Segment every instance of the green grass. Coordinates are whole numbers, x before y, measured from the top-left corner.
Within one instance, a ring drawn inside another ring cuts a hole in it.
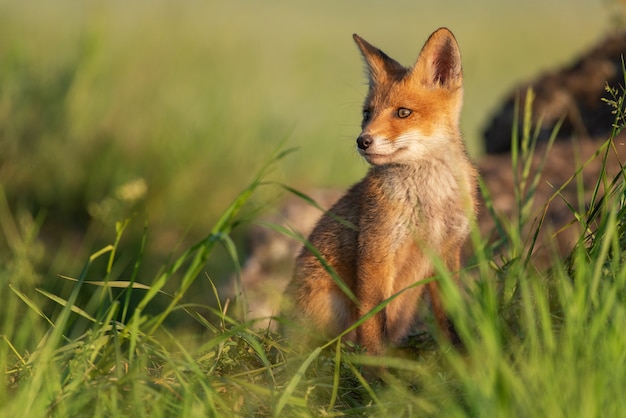
[[[522,149],[513,159],[520,186],[516,193],[520,217],[495,220],[502,240],[492,245],[474,236],[475,255],[462,275],[470,285],[462,297],[454,287],[446,286],[446,299],[466,349],[459,353],[425,334],[416,337],[412,349],[384,359],[388,372],[380,381],[372,379],[366,366],[380,363],[334,341],[311,353],[295,354],[281,336],[253,330],[253,324],[237,321],[236,301],[222,301],[218,285],[236,271],[246,252],[240,241],[247,223],[285,190],[274,183],[289,178],[289,186],[345,185],[359,177],[366,167],[352,152],[364,87],[359,58],[349,35],[357,32],[408,64],[431,29],[446,24],[455,31],[463,49],[467,92],[463,131],[477,155],[478,133],[487,111],[514,81],[561,62],[593,41],[579,27],[599,35],[607,24],[597,4],[545,2],[512,6],[489,0],[471,8],[459,0],[443,20],[439,6],[397,2],[393,7],[363,2],[260,5],[250,2],[176,4],[162,1],[81,5],[65,2],[27,7],[19,2],[0,2],[0,366],[0,416],[334,416],[338,415],[488,417],[515,416],[597,417],[624,416],[626,377],[625,177],[597,179],[608,193],[596,195],[585,209],[570,201],[580,234],[579,244],[565,260],[554,257],[551,269],[536,268],[521,230],[532,218],[528,210],[538,178],[529,173],[527,162],[533,151],[532,132],[519,132]],[[299,152],[280,152],[282,141]],[[608,142],[598,152],[612,153]],[[449,283],[446,271],[437,279]]]
[[[70,283],[69,290],[55,295],[36,286],[30,253],[35,250],[36,223],[19,225],[4,201],[0,202],[0,221],[13,251],[12,261],[0,271],[1,325],[0,362],[4,367],[4,377],[0,384],[0,412],[1,416],[311,416],[326,415],[488,417],[500,416],[567,417],[622,416],[626,403],[622,390],[626,385],[626,235],[626,185],[624,171],[613,180],[602,175],[597,182],[608,190],[604,196],[597,195],[583,212],[572,213],[579,220],[580,242],[565,261],[555,257],[550,269],[536,269],[521,231],[530,218],[527,212],[537,178],[525,169],[534,151],[533,133],[526,129],[520,133],[521,151],[512,155],[514,169],[520,175],[516,195],[520,216],[517,221],[496,218],[504,239],[490,245],[474,235],[475,255],[462,276],[468,288],[463,296],[442,270],[445,299],[465,347],[460,352],[423,334],[407,351],[382,359],[365,356],[343,346],[339,338],[306,354],[295,354],[280,336],[254,330],[252,324],[234,320],[226,305],[187,303],[187,293],[196,280],[211,281],[206,274],[206,260],[220,243],[237,264],[237,252],[229,235],[247,215],[242,210],[261,187],[274,187],[266,181],[273,168],[283,163],[291,151],[277,152],[226,209],[206,237],[184,251],[150,281],[138,281],[145,243],[133,254],[133,272],[126,281],[113,278],[127,222],[118,222],[115,242],[93,253],[77,278],[56,278]],[[196,325],[195,333],[186,333],[183,327],[167,326],[168,318],[177,315]],[[50,316],[37,300],[49,299],[60,307]],[[386,372],[374,380],[368,367],[385,364]],[[96,281],[87,279],[100,261],[104,274]],[[613,102],[622,122],[623,98]],[[598,152],[611,153],[610,140]],[[164,291],[167,283],[175,283],[174,291]],[[81,297],[88,286],[97,290]],[[150,313],[153,304],[166,307]],[[624,127],[616,124],[614,136]],[[496,248],[502,256],[496,265]]]

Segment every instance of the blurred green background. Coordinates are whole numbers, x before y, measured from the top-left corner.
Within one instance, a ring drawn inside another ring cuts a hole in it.
[[[117,274],[122,276],[137,256],[145,222],[147,226],[147,245],[141,281],[150,281],[152,272],[206,233],[221,212],[254,175],[282,140],[300,150],[283,161],[272,178],[298,188],[345,186],[359,179],[367,168],[354,150],[365,89],[361,59],[350,35],[356,32],[406,65],[412,65],[427,36],[439,26],[449,26],[457,37],[463,54],[466,90],[462,127],[473,156],[481,156],[481,128],[507,92],[520,81],[567,62],[615,28],[621,10],[619,2],[607,0],[455,1],[166,1],[29,1],[0,1],[0,185],[7,200],[0,199],[0,263],[12,264],[9,281],[57,287],[59,273],[76,276],[89,253],[114,240],[114,222],[135,215],[124,242]],[[218,256],[209,269],[217,279],[225,277],[232,268]],[[13,264],[24,259],[36,268],[27,275]],[[270,202],[279,189],[267,189]]]

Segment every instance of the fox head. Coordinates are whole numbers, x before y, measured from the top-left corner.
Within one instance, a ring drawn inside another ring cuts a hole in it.
[[[440,28],[431,35],[423,47],[414,66],[410,68],[406,68],[354,33],[353,37],[364,57],[369,83],[369,90],[363,109],[362,131],[357,140],[358,151],[371,165],[381,165],[393,163],[406,163],[422,159],[433,152],[445,152],[448,147],[457,147],[461,142],[459,127],[459,118],[462,105],[463,91],[461,60],[459,48],[454,36],[447,28]]]

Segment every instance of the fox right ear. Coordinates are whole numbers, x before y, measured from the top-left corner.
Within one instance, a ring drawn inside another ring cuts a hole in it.
[[[458,44],[452,32],[446,28],[438,28],[429,38],[426,42],[412,71],[413,77],[418,77],[423,84],[429,87],[436,87],[445,88],[449,90],[455,90],[462,87],[463,80],[461,62],[461,58]]]
[[[384,81],[390,78],[396,78],[400,77],[406,73],[406,68],[396,61],[388,56],[383,52],[360,37],[356,34],[353,34],[353,38],[360,50],[365,61],[367,68],[370,86]]]

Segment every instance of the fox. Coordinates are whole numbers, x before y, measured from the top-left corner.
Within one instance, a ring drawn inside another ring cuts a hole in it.
[[[356,34],[353,38],[364,60],[369,89],[363,105],[361,131],[356,140],[357,151],[370,165],[365,177],[350,188],[318,221],[296,259],[295,271],[285,293],[287,297],[286,317],[292,321],[292,331],[308,331],[292,338],[301,341],[338,337],[369,313],[369,318],[345,335],[345,339],[357,343],[370,355],[384,355],[389,346],[397,346],[405,340],[414,325],[424,290],[428,289],[434,318],[443,335],[451,339],[458,338],[442,304],[438,280],[415,286],[411,285],[436,275],[435,261],[438,257],[452,273],[460,271],[462,248],[469,234],[471,224],[476,215],[477,172],[469,157],[459,126],[463,97],[463,78],[459,46],[452,32],[441,27],[430,35],[412,67],[405,67]],[[395,295],[394,299],[373,316],[370,312],[380,303]]]

